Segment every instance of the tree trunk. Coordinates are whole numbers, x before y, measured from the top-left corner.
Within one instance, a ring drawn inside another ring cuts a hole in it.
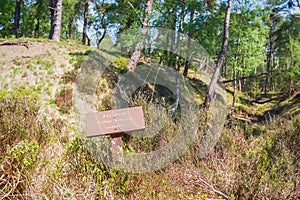
[[[273,30],[272,26],[270,31],[271,31],[269,34],[269,42],[268,47],[269,45],[269,50],[267,56],[267,73],[269,73],[271,69],[272,55],[273,41],[272,43],[272,28]],[[266,95],[267,95],[269,82],[269,79],[268,74],[265,78],[264,93]]]
[[[56,0],[49,0],[50,16],[51,25],[50,26],[49,39],[52,39],[53,38],[54,28],[55,14],[55,10]]]
[[[71,39],[73,34],[72,35],[73,29],[73,25],[74,17],[72,16],[69,17],[68,32],[67,30],[68,39]]]
[[[180,94],[179,83],[179,73],[176,73],[176,98],[175,103],[171,106],[172,110],[172,118],[175,123],[176,123],[177,119],[177,111],[179,104],[180,99],[179,98]]]
[[[56,41],[60,41],[61,31],[62,14],[62,0],[57,0],[56,11],[55,23],[53,37],[52,39]]]
[[[97,44],[97,48],[100,49],[100,45],[104,38],[105,38],[107,31],[107,24],[105,22],[105,12],[103,12],[101,20],[101,25],[104,30],[101,36],[98,40]]]
[[[62,12],[62,0],[49,0],[49,4],[51,15],[51,26],[49,35],[49,39],[55,40],[56,41],[60,41],[61,31]]]
[[[226,15],[224,23],[224,34],[223,39],[222,48],[219,54],[218,59],[214,72],[212,79],[210,83],[204,104],[205,105],[205,109],[208,110],[210,107],[211,102],[215,91],[215,89],[220,72],[220,68],[222,67],[222,64],[226,54],[226,50],[228,45],[229,31],[230,16],[231,12],[232,0],[228,0],[228,5],[226,11]]]
[[[20,17],[21,9],[21,5],[23,2],[23,0],[16,0],[16,3],[14,16],[14,20],[13,33],[17,39],[19,36],[19,27]]]
[[[173,52],[175,51],[176,45],[176,32],[174,31],[174,33],[171,37],[171,48],[169,52],[168,60],[168,64],[166,65],[173,67],[171,68],[176,69],[176,56]],[[171,29],[173,30],[176,30],[176,24],[177,20],[176,15],[177,12],[175,4],[172,10],[172,18]]]
[[[244,79],[238,79],[238,90],[241,91],[242,91],[242,80]],[[240,70],[238,72],[238,77],[243,77]]]
[[[183,75],[186,77],[188,73],[189,65],[189,61],[188,61],[190,57],[189,46],[190,48],[191,42],[191,31],[189,31],[188,38],[188,44],[187,55],[188,59],[185,59],[184,66],[184,70]],[[192,10],[190,16],[190,23],[193,22],[194,18],[194,14],[195,10]]]
[[[130,71],[134,71],[136,68],[138,62],[140,58],[142,50],[144,46],[144,41],[140,41],[136,46],[136,47],[133,53],[127,66]],[[142,29],[141,31],[143,35],[146,35],[148,30],[145,28],[147,27],[149,23],[152,10],[153,0],[148,0],[146,4],[146,15],[142,23]]]
[[[40,21],[41,20],[37,19],[37,23],[35,24],[34,37],[37,38],[39,37]]]
[[[183,33],[184,17],[185,19],[186,13],[186,0],[183,0],[183,1],[179,3],[181,12],[180,13],[180,17],[178,17],[178,30],[179,34],[177,34],[177,41],[179,42],[181,40],[182,34],[179,33]],[[177,66],[176,70],[179,71],[180,71],[182,59],[177,55],[176,58]],[[185,64],[185,59],[184,62]]]
[[[106,28],[105,28],[103,33],[99,40],[98,40],[97,44],[97,48],[100,49],[100,45],[105,36],[107,31]]]
[[[89,0],[86,0],[85,3],[84,18],[83,32],[82,39],[82,44],[85,45],[86,45],[87,33],[87,28],[88,16]]]
[[[234,90],[233,93],[233,98],[232,102],[231,111],[230,115],[233,116],[235,108],[236,101],[237,95],[237,79],[236,74],[237,76],[236,69],[236,64],[234,65],[233,74],[234,78],[233,85]]]

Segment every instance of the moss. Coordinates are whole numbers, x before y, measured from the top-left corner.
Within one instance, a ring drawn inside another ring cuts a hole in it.
[[[127,65],[128,65],[130,59],[125,57],[118,57],[120,58],[116,58],[113,62],[113,65],[118,69],[120,73],[124,73],[128,71]]]

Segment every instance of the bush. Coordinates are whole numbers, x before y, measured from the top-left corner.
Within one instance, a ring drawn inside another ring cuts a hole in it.
[[[37,117],[38,115],[39,106],[37,102],[39,98],[32,90],[27,89],[23,86],[20,86],[19,88],[10,92],[2,90],[0,93],[0,135],[1,133],[0,142],[0,154],[3,155],[6,151],[7,146],[13,146],[18,143],[24,139],[27,139],[41,141],[44,137],[42,133],[43,131],[39,121]]]
[[[238,187],[234,194],[240,199],[249,198],[285,199],[288,198],[295,199],[300,198],[295,191],[300,190],[297,187],[297,183],[300,177],[298,170],[300,165],[299,162],[300,157],[299,150],[300,150],[299,145],[300,140],[299,133],[299,117],[291,121],[289,121],[278,119],[268,126],[268,132],[266,132],[257,139],[253,138],[254,141],[248,141],[252,145],[242,151],[239,157],[238,163],[239,167],[237,172],[238,176],[235,183]],[[252,129],[257,131],[258,125]],[[292,187],[294,184],[295,188]]]

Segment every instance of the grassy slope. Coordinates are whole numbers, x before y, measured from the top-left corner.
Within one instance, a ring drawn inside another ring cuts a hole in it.
[[[247,120],[234,120],[230,127],[226,126],[219,141],[214,150],[204,159],[198,159],[197,154],[197,140],[183,157],[167,168],[154,172],[143,174],[129,174],[112,170],[95,161],[89,154],[76,133],[68,92],[72,87],[72,81],[86,53],[90,49],[70,43],[56,43],[45,40],[36,41],[31,39],[29,50],[22,46],[0,46],[1,64],[0,91],[1,107],[1,148],[0,196],[12,199],[17,195],[23,195],[23,199],[29,196],[33,198],[64,198],[143,199],[202,199],[218,197],[223,198],[295,198],[300,197],[299,172],[300,149],[299,118],[299,94],[280,102],[274,101],[264,104],[239,102],[236,114],[244,116],[249,115],[257,117],[262,116],[266,113],[285,115],[294,114],[294,119],[289,120],[281,117],[272,118],[258,123]],[[109,108],[109,97],[116,75],[123,71],[126,58],[116,60],[115,65],[106,74],[106,80],[102,81],[98,92],[99,97],[98,110]],[[148,141],[144,145],[152,146],[154,141]],[[35,103],[30,103],[26,98],[34,98]],[[103,51],[103,56],[107,57],[111,55]],[[30,110],[29,114],[24,114],[26,108]],[[197,85],[194,79],[191,85]],[[130,141],[133,146],[135,141]],[[244,99],[241,93],[240,99]]]

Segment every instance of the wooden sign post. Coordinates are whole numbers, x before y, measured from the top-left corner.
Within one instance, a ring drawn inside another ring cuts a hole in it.
[[[90,113],[86,114],[86,137],[96,137],[106,135],[110,135],[111,139],[112,148],[112,159],[115,164],[120,162],[119,154],[122,153],[122,134],[128,132],[136,131],[145,129],[145,124],[143,112],[141,107],[135,107],[113,110],[105,111],[94,113]]]

